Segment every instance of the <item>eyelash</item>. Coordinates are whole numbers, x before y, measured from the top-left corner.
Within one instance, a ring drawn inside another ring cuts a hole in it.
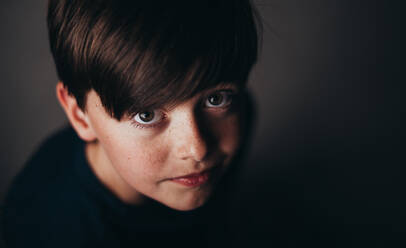
[[[215,91],[210,93],[203,96],[203,100],[201,103],[204,109],[210,109],[215,112],[220,111],[224,111],[230,109],[234,102],[236,93],[235,90],[229,89],[219,89]],[[149,124],[143,124],[135,120],[135,117],[142,112],[136,114],[131,117],[131,124],[138,128],[142,129],[149,128],[154,128],[159,126],[162,125],[167,118],[167,115],[161,110],[153,110],[155,111],[159,111],[162,116],[160,120],[155,123]],[[209,97],[213,95],[219,93],[223,93],[228,96],[228,100],[229,102],[227,104],[226,102],[224,106],[217,107],[211,106],[213,107],[207,106],[206,107],[206,102]]]
[[[139,123],[139,122],[135,120],[135,116],[140,113],[135,114],[131,119],[131,124],[138,128],[144,129],[145,128],[154,128],[159,126],[163,124],[165,119],[167,119],[167,115],[162,111],[160,110],[156,110],[159,111],[160,111],[162,115],[161,119],[155,123],[149,124],[145,124]]]
[[[209,94],[205,95],[204,98],[205,99],[202,103],[203,107],[207,109],[211,109],[214,111],[228,110],[233,104],[235,101],[236,92],[232,90],[228,89],[223,89],[225,90],[218,90]],[[223,106],[206,106],[206,102],[207,102],[209,97],[215,94],[220,94],[218,93],[223,93],[223,96],[227,96],[226,97],[227,102],[223,104],[225,105]]]

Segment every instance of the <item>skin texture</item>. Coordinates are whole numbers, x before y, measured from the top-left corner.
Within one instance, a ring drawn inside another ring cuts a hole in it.
[[[206,92],[202,92],[192,98],[169,109],[160,109],[155,112],[157,117],[153,124],[142,124],[137,117],[126,117],[119,121],[109,116],[102,105],[99,96],[93,90],[88,93],[85,112],[77,106],[75,98],[68,94],[62,83],[57,83],[57,96],[72,125],[80,137],[87,142],[86,149],[86,155],[92,169],[101,182],[120,199],[125,203],[137,205],[144,204],[151,198],[171,208],[184,211],[194,209],[204,204],[212,192],[216,182],[226,170],[239,145],[239,110],[234,108],[232,102],[219,107],[207,104],[207,94],[228,90],[237,91],[232,85],[212,89]],[[200,186],[188,187],[172,181],[173,178],[203,171],[213,169],[208,181]]]

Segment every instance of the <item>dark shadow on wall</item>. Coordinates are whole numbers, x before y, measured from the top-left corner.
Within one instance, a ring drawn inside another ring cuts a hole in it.
[[[383,15],[395,15],[395,9],[383,10],[374,2],[342,1],[345,12],[340,13],[338,28],[335,33],[334,55],[324,63],[322,72],[296,79],[315,91],[302,93],[302,98],[295,102],[296,106],[286,119],[283,126],[268,126],[266,137],[248,159],[245,180],[235,201],[235,227],[236,245],[249,245],[253,247],[406,247],[406,201],[404,194],[406,187],[404,164],[404,147],[401,134],[404,112],[403,88],[392,82],[404,82],[401,70],[394,74],[394,70],[405,63],[394,59],[392,52],[396,50],[387,29],[383,37],[380,29],[383,25],[378,16]],[[257,169],[254,176],[252,166]]]
[[[255,162],[268,169],[262,171],[264,176],[245,182],[239,197],[236,201],[239,223],[235,225],[238,229],[235,236],[240,238],[239,243],[262,244],[266,242],[273,246],[267,247],[401,247],[400,244],[405,244],[406,199],[403,197],[406,186],[401,160],[402,152],[399,144],[387,133],[388,125],[376,126],[343,127],[340,131],[325,133],[322,128],[308,130],[290,126],[281,136],[282,141],[271,143],[266,148],[274,154],[256,158]],[[371,114],[364,122],[373,121],[377,112]],[[383,114],[377,116],[383,118]]]

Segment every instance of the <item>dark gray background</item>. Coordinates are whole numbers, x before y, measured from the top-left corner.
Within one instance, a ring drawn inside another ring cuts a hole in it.
[[[405,221],[405,207],[403,173],[400,160],[401,142],[397,140],[397,133],[401,126],[397,119],[399,115],[392,107],[400,104],[400,100],[377,71],[384,54],[378,49],[380,41],[377,32],[383,11],[376,1],[322,0],[258,0],[257,4],[264,20],[264,36],[261,57],[251,76],[250,85],[256,98],[258,113],[256,129],[248,159],[234,205],[236,242],[252,241],[254,245],[264,241],[276,246],[287,247],[302,247],[310,244],[314,247],[342,247],[370,245],[381,247],[389,247],[403,240],[406,232]],[[52,59],[49,51],[45,25],[46,1],[1,1],[0,24],[1,35],[0,44],[2,59],[0,63],[1,82],[0,113],[1,118],[0,141],[0,204],[13,177],[21,168],[24,162],[45,137],[67,122],[56,100],[54,90],[57,79]]]

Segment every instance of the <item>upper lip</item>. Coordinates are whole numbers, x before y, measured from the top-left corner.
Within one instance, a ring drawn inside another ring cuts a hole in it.
[[[198,172],[195,172],[188,174],[177,177],[171,178],[172,179],[177,179],[191,177],[198,176],[213,169],[215,167],[211,167],[209,168],[208,168]]]

